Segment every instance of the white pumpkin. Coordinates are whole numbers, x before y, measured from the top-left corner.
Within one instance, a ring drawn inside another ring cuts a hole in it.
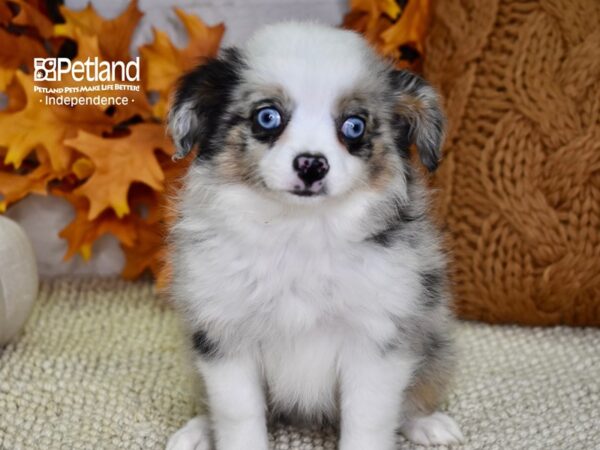
[[[38,292],[38,275],[35,256],[31,245],[25,233],[17,223],[3,216],[0,216],[0,346],[9,342],[22,328],[30,313]]]

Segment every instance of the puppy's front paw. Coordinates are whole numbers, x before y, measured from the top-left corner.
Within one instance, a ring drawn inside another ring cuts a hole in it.
[[[210,430],[208,421],[206,417],[199,416],[190,420],[180,429],[171,436],[167,443],[166,450],[211,450],[212,448],[210,436]]]
[[[450,417],[440,412],[436,412],[428,416],[409,419],[402,426],[400,430],[403,435],[410,440],[418,444],[425,445],[450,445],[462,442],[464,438],[456,422]]]

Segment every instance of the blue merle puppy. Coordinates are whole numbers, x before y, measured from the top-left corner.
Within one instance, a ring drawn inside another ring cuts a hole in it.
[[[168,118],[170,131],[181,158],[198,146],[199,154],[190,168],[179,199],[178,219],[172,230],[174,279],[173,296],[195,351],[194,361],[205,382],[210,415],[192,419],[169,439],[169,450],[266,450],[268,446],[267,424],[272,416],[312,423],[332,422],[340,425],[340,450],[389,450],[395,447],[397,431],[419,444],[454,444],[463,438],[454,420],[438,411],[454,362],[445,261],[438,234],[427,216],[427,193],[408,153],[413,143],[423,164],[432,171],[438,166],[445,122],[434,90],[418,76],[394,68],[378,56],[357,33],[306,23],[286,23],[265,27],[240,48],[231,48],[182,77]]]

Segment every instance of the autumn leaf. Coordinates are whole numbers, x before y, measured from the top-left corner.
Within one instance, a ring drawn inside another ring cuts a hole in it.
[[[94,171],[90,178],[81,186],[74,191],[76,194],[87,197],[90,201],[89,220],[95,219],[102,211],[111,207],[120,218],[131,212],[126,198],[130,185],[134,182],[142,182],[157,191],[163,191],[164,175],[155,155],[157,148],[168,154],[173,154],[173,148],[161,124],[137,124],[130,128],[130,134],[124,137],[104,138],[80,130],[76,138],[66,140],[65,144],[74,148],[88,157],[94,165]]]
[[[160,290],[165,289],[170,283],[172,271],[168,257],[169,252],[168,245],[164,240],[168,230],[173,224],[176,218],[175,208],[172,202],[182,185],[184,176],[195,157],[191,154],[175,163],[168,155],[159,153],[157,157],[165,175],[165,192],[161,195],[157,192],[147,189],[142,189],[140,185],[134,185],[130,191],[129,199],[133,211],[142,209],[144,213],[138,215],[144,219],[138,223],[138,233],[139,237],[134,246],[130,247],[123,247],[126,258],[126,265],[122,275],[127,279],[132,279],[149,270],[154,274],[156,281],[156,288]]]
[[[79,11],[74,11],[63,5],[59,7],[60,12],[64,19],[65,23],[55,25],[54,30],[56,35],[68,37],[75,40],[78,38],[77,31],[80,31],[87,35],[98,36],[101,30],[102,24],[105,20],[101,16],[97,14],[91,2],[88,2],[85,8]],[[136,5],[137,2],[132,2],[131,5]]]
[[[149,91],[168,91],[181,74],[200,62],[204,58],[208,58],[216,56],[224,31],[224,25],[220,24],[211,27],[206,25],[203,21],[176,8],[175,12],[183,24],[188,36],[188,43],[185,48],[179,49],[174,46],[164,32],[154,30],[154,43],[140,47],[140,54],[144,57],[146,73],[146,86]]]
[[[398,18],[402,11],[397,0],[382,0],[379,4],[382,12],[387,15],[390,19],[395,20]]]
[[[87,158],[79,158],[73,163],[72,167],[72,171],[76,176],[79,180],[84,180],[90,177],[94,170],[94,166],[92,162]]]
[[[115,18],[110,20],[105,19],[98,15],[90,1],[84,10],[78,11],[73,11],[63,6],[59,7],[66,23],[55,25],[55,35],[68,37],[79,42],[81,34],[97,38],[101,56],[110,61],[127,61],[131,59],[129,48],[133,34],[143,14],[142,14],[137,5],[137,0],[132,0],[122,14]]]
[[[59,236],[67,240],[68,244],[67,252],[64,258],[65,260],[69,259],[78,253],[82,256],[84,260],[90,260],[92,253],[92,247],[94,242],[103,235],[109,233],[113,235],[124,245],[132,246],[135,241],[136,233],[133,217],[119,218],[111,211],[105,211],[93,220],[89,220],[89,202],[86,198],[69,193],[56,190],[52,194],[60,196],[68,200],[73,206],[75,210],[75,216],[73,220],[67,227],[60,231]]]
[[[103,112],[111,108],[112,110],[111,118],[114,123],[119,123],[132,117],[132,116],[139,115],[145,118],[151,117],[152,112],[145,91],[141,89],[140,83],[127,81],[119,81],[118,84],[129,90],[105,90],[100,93],[92,88],[100,84],[96,81],[85,80],[76,80],[68,73],[63,76],[60,86],[64,88],[80,88],[80,92],[76,93],[78,97],[83,97],[92,98],[100,95],[110,101],[111,99],[127,97],[127,105],[115,105],[111,107],[104,105],[79,105],[78,108],[82,111],[89,108],[99,110]],[[98,36],[80,34],[82,33],[78,30],[74,30],[74,34],[77,38],[78,46],[77,54],[73,61],[85,62],[88,58],[91,59],[97,58],[100,63],[104,61],[99,48]]]
[[[148,225],[153,226],[157,224],[163,220],[163,213],[162,206],[164,194],[164,191],[156,191],[144,184],[140,183],[133,183],[130,187],[128,194],[128,204],[130,205],[131,213],[144,220]]]
[[[10,2],[16,5],[18,12],[16,16],[12,20],[12,24],[33,28],[42,38],[49,38],[53,32],[53,25],[49,18],[45,15],[33,5],[31,5],[27,2],[22,0],[10,0]]]
[[[167,34],[161,31],[153,29],[154,39],[152,43],[140,47],[143,64],[144,81],[146,90],[157,92],[160,96],[153,108],[156,117],[166,118],[168,100],[170,91],[177,79],[186,71],[193,67],[204,59],[216,56],[225,28],[222,23],[215,26],[208,26],[201,20],[195,16],[187,14],[176,7],[175,12],[181,21],[188,35],[188,43],[185,48],[179,49],[172,44]]]
[[[179,8],[175,8],[175,13],[183,24],[188,36],[188,45],[182,50],[182,54],[185,60],[184,63],[189,67],[199,63],[201,58],[213,57],[216,56],[225,28],[223,23],[211,27],[206,25],[201,19],[192,14],[188,14]]]
[[[153,226],[151,226],[142,220],[138,220],[135,228],[136,230],[137,238],[131,246],[124,245],[123,248],[126,258],[126,263],[122,275],[126,279],[134,279],[140,276],[144,271],[149,270],[156,274],[161,271],[165,257],[165,249],[163,245],[165,240],[165,234],[163,229]]]
[[[396,0],[379,0],[375,1],[371,0],[350,0],[350,10],[364,12],[374,16],[378,16],[382,13],[384,13],[392,19],[396,19],[401,12],[401,8]]]
[[[42,146],[47,150],[52,168],[59,176],[68,170],[71,160],[72,151],[64,144],[64,140],[75,135],[78,129],[99,133],[110,130],[112,126],[112,120],[100,111],[87,110],[86,114],[80,114],[80,107],[68,108],[70,107],[44,105],[44,94],[34,92],[34,84],[30,77],[17,70],[16,78],[26,96],[26,104],[24,109],[14,112],[0,112],[0,145],[8,148],[4,161],[5,165],[11,164],[16,168],[20,167],[23,160],[35,147]]]
[[[394,54],[399,45],[412,45],[421,53],[423,53],[423,45],[429,23],[430,11],[429,0],[409,1],[400,18],[393,26],[381,34],[384,44],[382,51],[386,54]]]
[[[14,75],[15,71],[11,69],[0,67],[0,92],[6,92],[7,89],[14,77]]]
[[[32,68],[33,59],[36,57],[44,57],[48,56],[47,50],[41,42],[33,38],[26,35],[17,35],[10,33],[3,28],[0,28],[0,67],[7,69],[17,69],[21,67],[25,67]]]
[[[144,78],[147,90],[152,91],[165,91],[169,89],[177,78],[183,72],[182,68],[184,64],[182,60],[181,51],[174,46],[165,32],[153,29],[154,38],[153,43],[140,47],[140,54],[142,55],[146,74]]]
[[[60,7],[65,19],[65,23],[54,26],[58,35],[69,37],[77,42],[77,54],[74,61],[84,62],[89,59],[97,58],[100,63],[106,61],[118,61],[129,62],[130,58],[129,48],[131,37],[142,15],[137,6],[137,1],[133,1],[123,13],[115,19],[107,20],[98,15],[90,3],[83,11],[72,11],[64,7]],[[130,89],[124,90],[107,90],[102,92],[102,96],[109,99],[126,96],[129,103],[125,106],[116,105],[111,107],[112,112],[111,116],[116,124],[137,115],[149,118],[152,112],[146,93],[141,87],[139,83],[122,80],[118,84]],[[97,91],[84,89],[98,85],[98,81],[82,80],[74,80],[70,74],[66,74],[61,83],[61,87],[81,87],[83,91],[78,94],[82,97],[95,97],[99,95]],[[108,106],[96,106],[97,109],[108,110]]]
[[[143,205],[145,214],[138,214],[144,219],[138,223],[138,239],[132,247],[123,247],[126,258],[126,265],[122,275],[127,279],[134,279],[148,269],[154,274],[158,291],[169,286],[172,272],[168,256],[169,252],[168,245],[164,240],[168,230],[173,224],[176,218],[175,208],[172,202],[183,183],[183,178],[194,158],[192,154],[176,163],[167,155],[160,153],[157,156],[165,175],[165,193],[158,198],[153,199],[158,193],[135,185],[131,188],[129,197],[132,208],[138,208]]]
[[[0,24],[4,25],[0,27],[0,68],[8,69],[26,68],[31,70],[34,57],[43,57],[48,56],[48,50],[53,48],[53,42],[43,42],[51,36],[53,27],[51,21],[33,5],[23,0],[0,0]]]
[[[421,57],[424,52],[424,42],[430,18],[430,0],[408,0],[404,7],[400,7],[398,2],[391,0],[352,0],[350,4],[350,10],[344,19],[344,26],[363,34],[368,41],[384,56],[394,59],[398,67],[407,68],[418,71],[420,69]]]
[[[0,25],[5,25],[9,23],[12,19],[13,18],[13,14],[8,4],[8,2],[3,0],[4,1],[0,1]]]
[[[359,25],[359,29],[352,27],[358,31],[365,33],[377,28],[377,23],[383,14],[392,20],[396,20],[402,11],[396,0],[351,0],[350,5],[350,10],[354,15],[349,20],[354,21],[355,24]]]
[[[21,173],[14,171],[10,171],[7,167],[0,171],[0,212],[4,212],[8,205],[21,199],[31,193],[35,193],[45,195],[48,181],[53,177],[53,173],[49,163],[49,159],[43,150],[39,149],[37,151],[39,163],[34,169],[27,173]]]
[[[16,71],[9,69],[0,69],[0,76],[5,77],[2,81],[7,83],[4,89],[0,89],[8,98],[8,102],[4,110],[0,114],[16,112],[21,110],[26,106],[27,98],[23,89],[16,77]]]

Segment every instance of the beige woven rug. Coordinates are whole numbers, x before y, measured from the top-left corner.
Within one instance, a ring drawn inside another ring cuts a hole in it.
[[[0,352],[0,449],[161,449],[170,434],[197,411],[198,398],[194,394],[197,387],[182,350],[182,339],[173,313],[154,293],[149,283],[129,283],[112,280],[62,281],[43,284],[39,300],[23,336]],[[456,385],[446,407],[461,426],[467,441],[461,448],[494,450],[539,449],[591,450],[600,448],[600,330],[559,328],[542,329],[463,324],[458,332],[462,355]],[[273,448],[281,450],[335,449],[335,438],[328,432],[284,429],[273,432]],[[398,449],[418,448],[399,438]]]

